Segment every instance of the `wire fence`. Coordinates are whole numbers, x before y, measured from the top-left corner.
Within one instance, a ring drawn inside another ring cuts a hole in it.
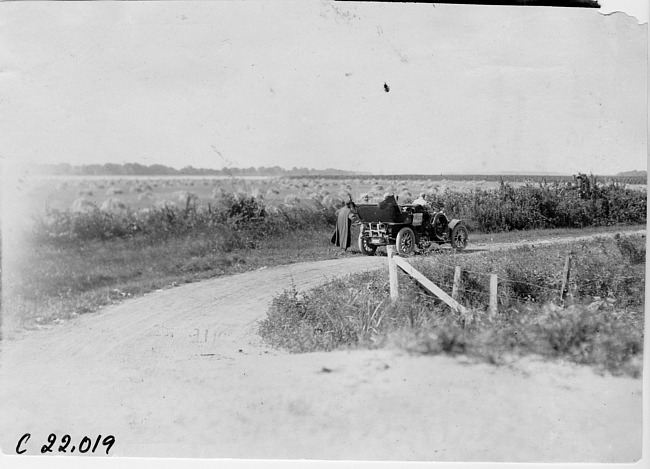
[[[514,302],[533,302],[553,300],[563,301],[566,295],[574,295],[578,289],[597,285],[600,281],[603,285],[632,280],[638,280],[638,276],[610,276],[605,279],[599,279],[579,280],[579,276],[575,270],[571,273],[571,260],[567,261],[568,269],[563,272],[553,275],[545,283],[538,283],[508,278],[499,273],[466,268],[435,260],[435,267],[441,270],[430,280],[446,292],[456,292],[454,299],[476,306],[480,303],[487,304],[492,300],[496,304],[507,305]],[[415,291],[420,297],[430,299],[433,295],[423,289]],[[459,280],[454,274],[459,267],[462,274],[469,274],[475,277],[470,279],[461,275]],[[491,279],[496,276],[497,287],[496,291],[490,288]]]

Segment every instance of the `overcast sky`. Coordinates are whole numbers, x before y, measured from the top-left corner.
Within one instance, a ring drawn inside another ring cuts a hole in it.
[[[182,167],[267,166],[333,168],[390,173],[430,173],[504,171],[587,172],[606,174],[647,167],[647,26],[624,14],[605,16],[592,9],[406,4],[256,1],[242,2],[37,2],[0,4],[0,111],[1,157],[25,161],[83,163],[134,162]]]

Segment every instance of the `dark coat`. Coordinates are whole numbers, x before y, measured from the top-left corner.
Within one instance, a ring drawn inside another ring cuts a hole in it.
[[[351,209],[345,206],[337,211],[337,218],[336,229],[331,239],[331,243],[345,250],[351,246],[351,226],[353,221],[358,222],[358,216]]]
[[[389,196],[385,198],[385,199],[378,203],[378,207],[383,210],[389,207],[394,207],[398,206],[397,200],[396,199],[394,195],[389,195]]]

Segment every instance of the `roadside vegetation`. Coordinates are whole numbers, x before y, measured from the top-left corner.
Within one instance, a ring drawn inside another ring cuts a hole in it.
[[[335,221],[335,211],[349,195],[359,201],[364,190],[370,201],[377,200],[387,191],[395,192],[403,203],[421,191],[426,193],[434,208],[442,208],[455,217],[466,217],[475,228],[471,243],[511,242],[522,237],[568,236],[612,229],[625,225],[641,228],[645,224],[646,196],[645,191],[632,191],[619,184],[590,184],[591,192],[579,185],[526,184],[516,187],[503,183],[494,190],[481,189],[472,184],[467,190],[453,191],[442,181],[383,181],[372,179],[284,179],[253,182],[230,181],[154,181],[138,180],[115,182],[90,181],[60,182],[49,191],[42,191],[36,195],[47,198],[47,209],[41,212],[33,210],[34,220],[23,240],[20,266],[5,272],[3,306],[19,315],[24,325],[46,324],[67,319],[124,299],[187,282],[283,264],[332,258],[340,253],[328,243]],[[59,201],[77,197],[67,208],[55,208]],[[110,197],[100,204],[93,201],[100,192]],[[173,200],[159,199],[156,191],[173,196]],[[534,222],[522,226],[519,220],[523,215]],[[522,228],[539,228],[535,231],[516,231]]]
[[[397,193],[400,203],[408,203],[415,198],[403,180],[392,186],[375,185],[371,191],[356,197],[350,183],[342,183],[336,196],[313,181],[308,183],[279,183],[283,188],[320,189],[306,197],[294,194],[286,195],[283,203],[268,203],[258,187],[249,192],[215,187],[208,203],[199,203],[199,196],[190,191],[177,191],[173,193],[182,206],[172,201],[159,201],[149,207],[137,209],[113,197],[105,200],[101,207],[84,197],[76,199],[68,209],[48,208],[44,215],[37,215],[33,233],[35,241],[58,243],[125,238],[140,238],[152,240],[191,233],[214,233],[235,248],[246,247],[247,240],[238,239],[237,233],[249,231],[249,235],[277,236],[288,231],[334,225],[336,209],[347,199],[380,201],[385,191]],[[476,232],[487,233],[542,229],[576,228],[646,224],[647,191],[632,190],[619,183],[599,184],[596,178],[579,173],[574,183],[556,182],[527,183],[516,187],[501,181],[497,189],[472,188],[462,191],[455,191],[448,188],[441,192],[437,185],[429,185],[424,193],[434,210],[444,210],[455,218],[463,218]],[[129,191],[146,195],[151,186],[136,181]],[[107,191],[114,195],[123,192],[121,188],[112,187]],[[268,187],[266,194],[281,193],[278,189]],[[80,194],[92,193],[92,190],[80,190]],[[151,201],[156,198],[150,196],[142,199]]]
[[[167,207],[142,213],[127,211],[122,213],[103,211],[95,207],[84,212],[50,211],[46,217],[38,218],[31,233],[19,247],[21,263],[5,273],[4,282],[5,289],[4,306],[19,317],[26,327],[59,322],[144,293],[209,278],[295,262],[319,260],[335,256],[329,240],[335,210],[315,210],[303,207],[274,210],[271,216],[252,196],[230,195],[218,205],[204,207],[189,203],[182,209]]]
[[[476,230],[483,232],[498,232],[516,230],[560,228],[581,228],[589,226],[604,226],[645,223],[647,206],[647,192],[629,189],[615,182],[605,185],[598,185],[596,178],[580,174],[575,184],[555,182],[551,183],[527,184],[518,188],[502,182],[497,190],[476,189],[468,192],[458,192],[446,191],[440,195],[433,194],[431,198],[433,205],[438,205],[459,218],[466,218]]]
[[[400,274],[400,299],[391,302],[387,269],[335,279],[320,287],[304,292],[289,289],[274,299],[267,318],[260,324],[260,334],[270,345],[294,352],[304,352],[342,348],[377,348],[392,345],[420,354],[463,354],[497,364],[504,363],[513,357],[532,353],[594,366],[610,373],[640,377],[643,343],[645,275],[645,236],[618,236],[594,241],[534,248],[524,247],[506,252],[485,253],[475,256],[448,254],[413,261],[414,266],[435,283],[450,291],[456,264],[464,269],[458,300],[470,310],[468,316],[455,312],[404,274]],[[574,251],[574,266],[566,305],[558,300],[565,254],[570,250]],[[498,314],[490,314],[488,307],[489,288],[488,273],[496,273],[500,279]]]

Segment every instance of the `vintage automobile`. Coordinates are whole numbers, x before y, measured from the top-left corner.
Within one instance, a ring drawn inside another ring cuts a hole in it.
[[[424,206],[409,204],[399,205],[393,196],[377,204],[357,204],[357,214],[362,224],[359,237],[359,249],[366,255],[374,255],[378,246],[395,245],[397,252],[401,255],[408,255],[414,252],[416,246],[421,250],[427,250],[433,243],[440,244],[450,243],[453,249],[460,250],[465,249],[468,243],[468,230],[464,222],[458,219],[449,220],[443,211],[433,212]]]

